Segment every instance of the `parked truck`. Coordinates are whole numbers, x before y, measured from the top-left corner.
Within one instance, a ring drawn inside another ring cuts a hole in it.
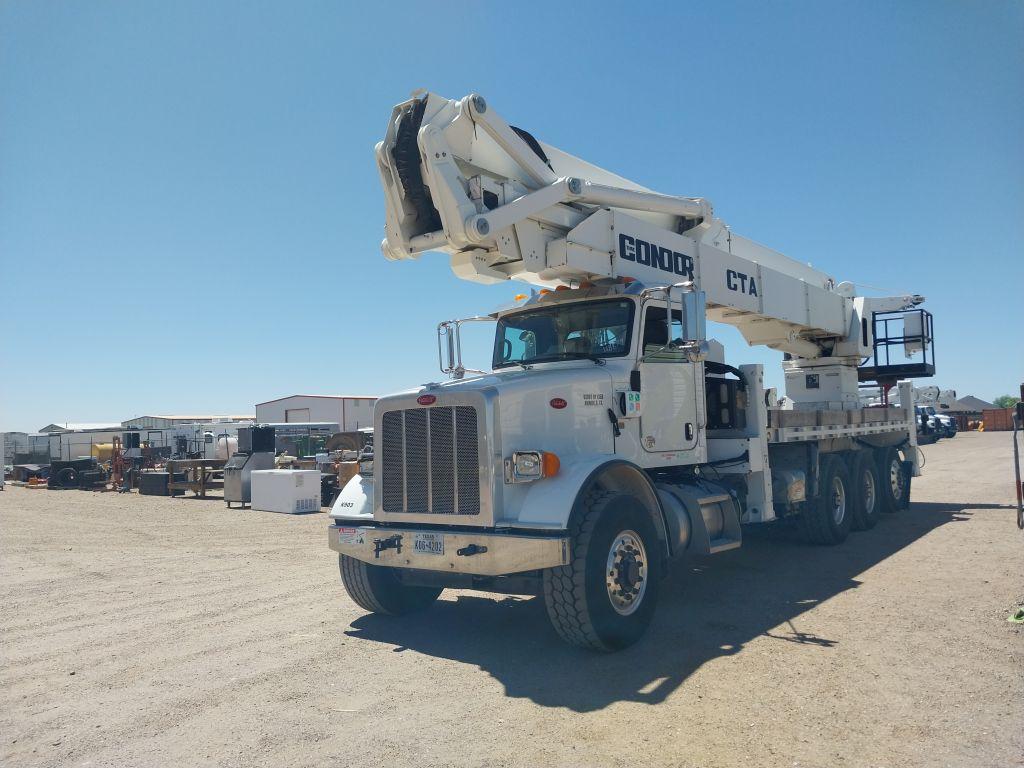
[[[740,547],[744,527],[791,518],[810,543],[838,546],[851,531],[873,527],[882,512],[904,508],[919,469],[910,378],[932,375],[931,319],[917,294],[873,299],[857,295],[855,287],[738,235],[716,216],[709,200],[659,194],[567,154],[506,123],[478,94],[455,101],[420,91],[395,108],[376,156],[385,196],[385,257],[400,262],[433,250],[447,254],[456,277],[485,284],[515,279],[527,286],[512,305],[485,316],[443,321],[438,328],[440,366],[451,378],[377,400],[374,419],[375,455],[343,489],[331,511],[329,546],[338,553],[342,583],[354,601],[366,610],[398,616],[430,605],[446,587],[543,596],[555,630],[570,643],[608,652],[638,641],[651,620],[664,577],[674,562],[690,555],[712,555]],[[764,385],[761,365],[731,365],[721,344],[706,335],[706,318],[734,326],[749,342],[784,352],[785,405]],[[471,371],[463,365],[460,332],[466,322],[496,323],[490,371]],[[904,407],[861,407],[857,385],[872,380],[888,389],[898,381]],[[903,347],[899,362],[890,362],[889,347]]]

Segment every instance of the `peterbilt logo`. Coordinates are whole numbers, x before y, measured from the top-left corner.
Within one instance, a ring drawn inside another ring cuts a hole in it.
[[[666,247],[662,247],[625,234],[620,234],[618,240],[618,249],[620,258],[642,265],[654,267],[670,273],[686,277],[690,280],[694,279],[693,268],[693,259],[689,256]]]

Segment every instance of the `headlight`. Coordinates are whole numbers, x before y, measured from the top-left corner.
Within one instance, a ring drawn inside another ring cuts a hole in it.
[[[530,452],[518,452],[514,453],[512,458],[514,474],[517,479],[524,480],[538,479],[542,476],[543,470],[542,456],[540,452],[528,451]]]
[[[511,458],[505,460],[505,479],[507,483],[516,483],[529,482],[557,474],[560,467],[560,461],[554,453],[541,451],[517,451],[512,454]]]

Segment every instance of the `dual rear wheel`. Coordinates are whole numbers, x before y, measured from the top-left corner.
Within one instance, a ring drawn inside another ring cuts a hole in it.
[[[909,504],[911,485],[911,476],[897,449],[891,447],[880,450],[877,455],[881,509],[885,512],[894,512],[906,508]]]
[[[805,539],[811,543],[829,545],[838,544],[845,540],[850,530],[865,530],[875,527],[883,512],[894,512],[909,505],[910,475],[896,448],[889,447],[823,455],[819,461],[818,496],[808,501],[799,519],[799,525]]]

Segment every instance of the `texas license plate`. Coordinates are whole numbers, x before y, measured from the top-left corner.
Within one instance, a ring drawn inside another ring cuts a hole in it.
[[[431,533],[415,533],[413,540],[413,548],[415,552],[424,554],[435,555],[444,555],[444,538],[443,534]]]

